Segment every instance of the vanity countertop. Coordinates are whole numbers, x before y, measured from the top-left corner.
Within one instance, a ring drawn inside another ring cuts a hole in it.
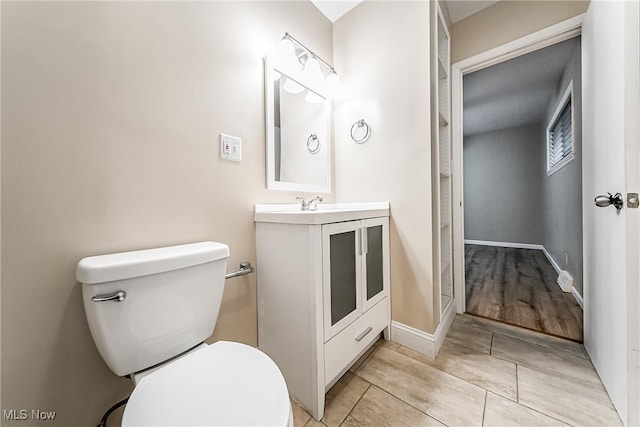
[[[389,216],[389,202],[367,202],[363,203],[338,203],[318,204],[316,210],[302,211],[299,203],[291,204],[255,204],[254,219],[257,222],[262,222],[296,224],[306,224],[310,225],[331,223],[379,217]]]

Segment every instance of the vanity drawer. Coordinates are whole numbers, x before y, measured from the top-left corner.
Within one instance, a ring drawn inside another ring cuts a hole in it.
[[[360,353],[370,345],[373,341],[377,339],[380,333],[389,323],[389,315],[388,298],[384,298],[357,319],[354,322],[325,343],[325,385],[330,383],[349,366]]]

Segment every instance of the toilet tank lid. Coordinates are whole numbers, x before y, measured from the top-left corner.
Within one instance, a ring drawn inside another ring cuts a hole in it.
[[[211,242],[200,242],[167,247],[119,253],[88,257],[81,260],[78,264],[76,272],[76,278],[80,283],[89,284],[96,284],[138,277],[175,270],[227,258],[229,254],[229,247],[223,243]]]

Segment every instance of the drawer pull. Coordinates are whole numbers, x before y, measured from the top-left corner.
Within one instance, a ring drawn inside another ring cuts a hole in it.
[[[368,327],[367,329],[354,339],[358,342],[359,342],[368,334],[372,331],[372,327]]]

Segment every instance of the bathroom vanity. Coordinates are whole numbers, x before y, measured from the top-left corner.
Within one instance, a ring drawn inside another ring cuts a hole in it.
[[[284,374],[291,396],[318,420],[323,417],[325,393],[379,337],[381,332],[389,339],[390,315],[389,292],[389,203],[320,204],[316,211],[301,211],[299,204],[281,205],[255,205],[258,286],[258,346],[273,359]]]

